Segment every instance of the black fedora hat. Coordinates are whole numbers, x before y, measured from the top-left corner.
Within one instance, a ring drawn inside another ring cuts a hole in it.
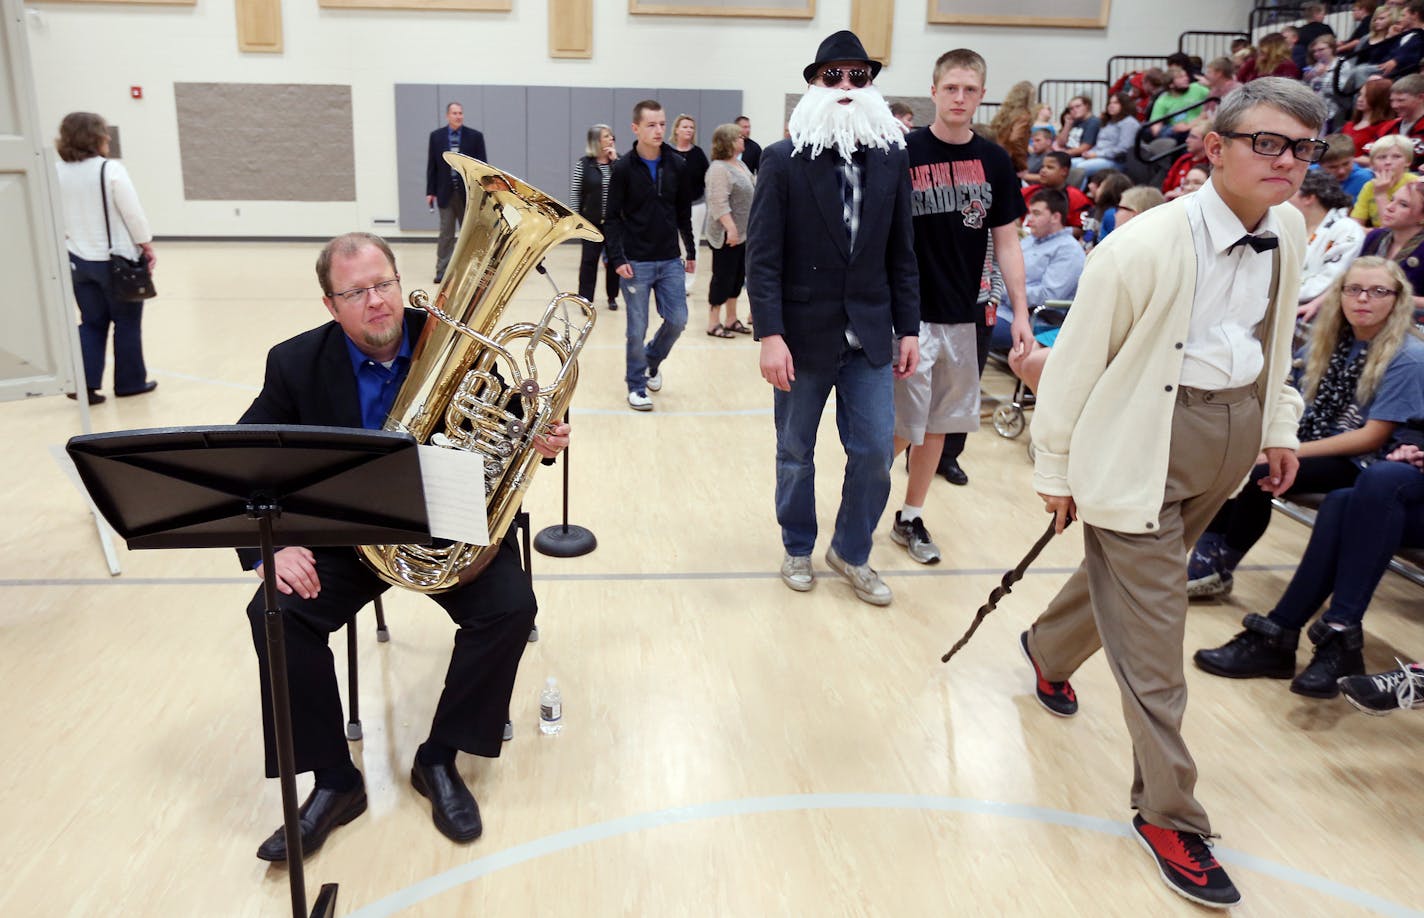
[[[827,37],[819,46],[815,60],[803,69],[803,76],[807,84],[813,82],[817,70],[825,64],[836,61],[865,61],[869,66],[872,80],[877,77],[882,67],[881,62],[871,59],[860,40],[854,33],[848,30],[841,30]]]

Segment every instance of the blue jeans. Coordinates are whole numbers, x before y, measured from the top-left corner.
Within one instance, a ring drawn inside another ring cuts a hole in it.
[[[135,393],[148,382],[141,339],[142,300],[129,302],[116,300],[110,292],[109,265],[107,261],[86,261],[69,254],[73,287],[80,315],[79,334],[87,389],[99,389],[102,384],[110,326],[113,325],[114,375],[114,391],[119,394]]]
[[[862,350],[846,347],[836,366],[819,369],[797,367],[790,393],[774,389],[774,413],[777,438],[776,465],[776,509],[786,553],[806,557],[814,550],[817,533],[814,487],[814,451],[818,428],[828,395],[835,388],[837,428],[847,457],[840,506],[831,545],[848,564],[860,565],[868,562],[873,531],[883,513],[889,493],[893,443],[893,381],[891,364],[873,368]]]
[[[1407,463],[1379,461],[1362,471],[1352,487],[1331,492],[1319,510],[1302,561],[1269,619],[1288,628],[1301,629],[1329,597],[1330,604],[1322,619],[1350,626],[1359,624],[1394,552],[1402,546],[1424,547],[1424,472]]]
[[[644,391],[649,368],[655,372],[685,328],[688,317],[685,282],[685,263],[679,259],[651,262],[629,262],[634,272],[633,279],[621,278],[626,314],[626,384],[629,392]],[[662,323],[651,341],[645,342],[649,319],[649,296],[656,294],[656,307]]]
[[[1123,164],[1119,161],[1102,157],[1087,158],[1076,157],[1071,160],[1071,168],[1080,169],[1083,174],[1083,189],[1087,186],[1088,179],[1097,173],[1111,169],[1121,170]]]

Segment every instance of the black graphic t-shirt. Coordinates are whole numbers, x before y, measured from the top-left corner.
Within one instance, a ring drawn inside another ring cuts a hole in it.
[[[1006,150],[976,135],[966,144],[948,144],[936,138],[927,126],[910,132],[906,137],[910,168],[915,249],[920,272],[921,318],[929,322],[956,324],[986,322],[985,310],[978,306],[982,284],[989,283],[984,267],[990,229],[1011,223],[1026,213],[1019,187],[1019,180]]]

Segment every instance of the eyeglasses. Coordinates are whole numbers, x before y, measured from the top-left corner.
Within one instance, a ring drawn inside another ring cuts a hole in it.
[[[843,77],[848,77],[853,87],[862,89],[870,82],[870,70],[861,68],[848,69],[836,68],[827,68],[820,73],[820,80],[826,88],[834,88],[840,83]]]
[[[364,300],[368,291],[373,291],[382,297],[395,292],[399,284],[399,274],[393,278],[370,286],[351,289],[343,292],[330,294],[332,297],[339,298],[348,303],[358,303]]]
[[[1346,284],[1341,288],[1344,296],[1351,299],[1357,299],[1363,294],[1367,294],[1370,299],[1381,300],[1397,297],[1398,290],[1380,285],[1370,287],[1366,287],[1356,284]]]
[[[1229,138],[1250,139],[1252,151],[1263,156],[1277,157],[1288,149],[1297,160],[1313,164],[1319,162],[1323,157],[1327,149],[1326,142],[1317,138],[1290,138],[1282,134],[1265,131],[1252,133],[1230,132],[1221,132],[1222,137]]]

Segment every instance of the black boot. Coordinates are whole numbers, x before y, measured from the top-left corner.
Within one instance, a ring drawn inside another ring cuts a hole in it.
[[[1291,679],[1295,672],[1295,653],[1299,637],[1299,629],[1286,629],[1265,617],[1253,613],[1246,615],[1243,621],[1245,629],[1220,648],[1198,650],[1192,658],[1197,667],[1212,674],[1229,678],[1262,678]]]
[[[1317,620],[1306,633],[1316,647],[1311,662],[1291,684],[1290,689],[1294,693],[1317,698],[1334,698],[1339,692],[1337,680],[1343,677],[1363,674],[1363,630],[1359,624],[1337,631],[1323,620]]]

